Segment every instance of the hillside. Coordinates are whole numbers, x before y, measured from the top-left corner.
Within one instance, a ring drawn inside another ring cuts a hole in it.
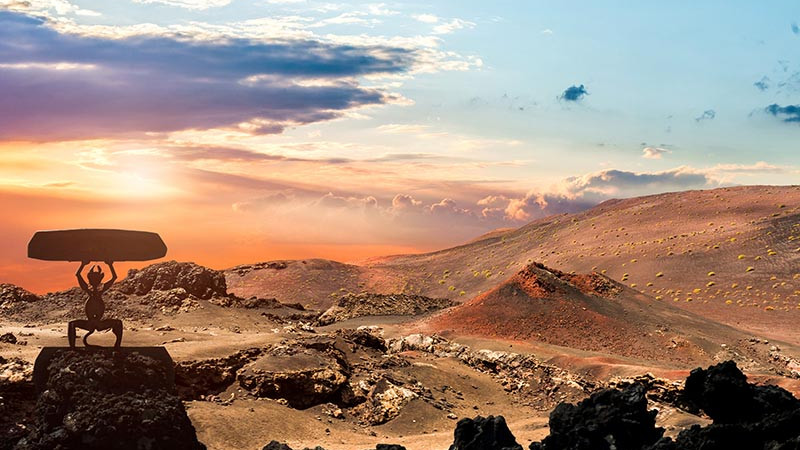
[[[536,261],[562,271],[588,272],[595,270],[632,288],[706,317],[762,334],[800,343],[800,331],[794,327],[800,314],[800,186],[747,186],[709,190],[678,192],[621,200],[610,200],[581,213],[548,217],[514,230],[489,233],[488,237],[468,244],[432,253],[375,258],[358,265],[348,265],[332,262],[287,262],[298,270],[255,269],[242,276],[234,275],[235,269],[227,271],[228,284],[232,291],[243,296],[255,295],[274,296],[283,301],[299,301],[328,307],[339,292],[409,293],[464,301],[486,292],[529,263]],[[282,299],[289,287],[295,288],[288,299]]]
[[[442,312],[423,322],[427,331],[520,341],[532,340],[574,349],[599,352],[633,358],[673,363],[686,366],[705,364],[724,358],[740,358],[747,364],[764,356],[755,354],[748,345],[748,336],[730,327],[712,322],[689,312],[683,311],[666,302],[660,302],[597,273],[572,275],[535,263],[527,266],[494,288],[455,308]],[[766,359],[759,364],[770,365]]]

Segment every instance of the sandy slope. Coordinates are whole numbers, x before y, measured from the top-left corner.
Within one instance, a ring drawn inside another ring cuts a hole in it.
[[[326,270],[312,270],[297,262],[291,263],[296,269],[280,271],[272,269],[256,270],[242,277],[228,270],[227,279],[232,291],[246,293],[265,290],[279,297],[289,295],[284,287],[294,286],[298,292],[313,292],[302,300],[323,305],[329,304],[328,297],[342,291],[407,292],[464,301],[486,292],[533,260],[560,270],[586,272],[597,270],[633,288],[703,316],[759,334],[800,344],[800,329],[795,326],[800,316],[800,187],[749,186],[701,191],[691,191],[609,201],[582,213],[556,216],[536,221],[515,230],[498,232],[478,241],[433,253],[376,258],[355,266],[328,265]]]

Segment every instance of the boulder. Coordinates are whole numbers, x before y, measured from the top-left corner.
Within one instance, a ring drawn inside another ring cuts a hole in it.
[[[284,399],[294,408],[303,409],[324,403],[334,402],[339,399],[340,390],[345,386],[350,375],[350,371],[343,353],[335,347],[333,341],[323,339],[315,341],[303,341],[294,345],[281,345],[270,347],[260,356],[242,367],[237,376],[239,385],[255,396],[277,399]]]
[[[800,402],[784,389],[774,386],[758,386],[748,383],[745,375],[741,372],[733,361],[727,361],[705,369],[700,368],[694,369],[686,380],[683,397],[685,401],[706,413],[717,424],[744,423],[758,421],[766,416],[799,408]]]
[[[356,408],[356,412],[364,423],[371,425],[377,425],[385,423],[397,417],[405,406],[418,395],[410,390],[396,385],[382,377],[372,388],[366,396],[366,400]]]
[[[457,424],[454,434],[454,442],[449,448],[449,450],[522,450],[522,446],[518,444],[502,416],[493,416],[483,417],[479,416],[474,419],[465,418],[460,420]]]
[[[655,427],[656,410],[648,410],[645,387],[638,384],[627,387],[623,390],[605,389],[576,404],[561,403],[551,412],[549,421],[550,433],[541,443],[532,443],[530,450],[560,450],[564,449],[583,450],[603,450],[624,449],[637,450],[655,443],[662,437],[664,429]]]

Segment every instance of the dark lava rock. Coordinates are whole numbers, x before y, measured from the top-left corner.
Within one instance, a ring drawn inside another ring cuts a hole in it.
[[[387,345],[385,340],[379,335],[371,332],[367,329],[339,329],[334,332],[334,334],[342,337],[345,339],[363,347],[374,349],[383,353],[387,351]]]
[[[194,400],[218,394],[226,389],[236,381],[237,373],[245,364],[261,355],[264,350],[256,348],[251,348],[236,353],[227,357],[195,361],[183,361],[175,365],[175,383],[181,398],[185,400]]]
[[[0,355],[0,407],[0,450],[10,450],[18,440],[27,435],[29,427],[33,421],[33,409],[36,399],[35,389],[32,380],[32,364],[19,358],[4,358]]]
[[[291,450],[293,449],[286,444],[274,440],[262,448],[262,450]],[[314,449],[306,448],[303,450],[326,450],[318,445]]]
[[[725,424],[757,421],[768,415],[798,408],[798,400],[785,390],[775,386],[758,386],[748,383],[745,375],[741,372],[733,361],[727,361],[710,367],[706,370],[700,368],[694,369],[686,380],[683,397],[686,402],[702,410],[717,424]]]
[[[130,295],[145,295],[152,290],[167,291],[179,288],[183,288],[187,294],[202,299],[209,299],[215,296],[228,296],[225,277],[223,272],[207,268],[191,262],[183,262],[169,261],[151,265],[139,270],[131,268],[126,278],[117,285],[116,289],[123,293]]]
[[[293,450],[289,446],[284,443],[281,443],[277,441],[274,440],[272,441],[262,448],[262,450]]]
[[[53,356],[47,369],[49,374],[45,389],[37,400],[34,415],[35,419],[28,436],[19,441],[15,448],[19,450],[38,449],[162,449],[205,449],[204,445],[198,442],[195,431],[162,363],[135,352],[121,352],[102,349],[85,351],[81,350],[62,350]]]
[[[303,409],[323,403],[337,403],[341,390],[346,384],[350,375],[350,369],[345,356],[341,349],[336,347],[334,341],[326,339],[306,340],[292,346],[284,345],[272,346],[265,350],[262,355],[238,371],[237,378],[241,387],[257,397],[264,397],[276,399],[285,399],[292,408]]]
[[[0,342],[12,344],[16,344],[17,343],[17,339],[15,335],[12,335],[14,334],[9,332],[4,334],[0,335]]]
[[[550,433],[541,443],[531,443],[530,450],[637,450],[655,443],[662,437],[664,429],[655,427],[656,410],[648,411],[644,386],[634,385],[623,390],[603,389],[577,404],[561,403],[552,412],[549,419]]]
[[[686,382],[684,396],[687,402],[702,410],[714,420],[714,424],[704,427],[696,425],[682,431],[674,441],[663,439],[649,450],[705,450],[728,449],[779,450],[800,449],[800,402],[784,389],[774,386],[759,386],[747,383],[746,378],[733,361],[727,361],[704,370],[699,368],[692,371]]]
[[[449,450],[522,450],[522,446],[518,444],[502,416],[493,416],[483,417],[479,416],[474,419],[464,418],[459,421],[454,432],[454,442],[449,448]]]

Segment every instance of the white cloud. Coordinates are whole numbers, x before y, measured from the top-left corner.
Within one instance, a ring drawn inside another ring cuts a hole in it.
[[[95,11],[81,8],[71,3],[67,0],[0,0],[0,9],[6,9],[14,11],[31,12],[46,15],[51,12],[58,16],[75,15],[96,17],[102,15]]]
[[[433,34],[448,34],[460,29],[471,28],[475,27],[475,23],[456,18],[448,22],[437,25],[433,29]]]
[[[661,148],[655,147],[645,147],[642,151],[642,157],[646,159],[661,159],[664,154],[672,153],[669,150]]]
[[[413,15],[412,17],[418,21],[425,23],[432,23],[430,24],[436,23],[440,20],[439,19],[436,15],[428,14],[421,14],[417,15]]]
[[[375,3],[366,5],[367,12],[372,15],[383,16],[387,16],[396,15],[400,13],[395,10],[389,9],[385,3]]]
[[[136,3],[145,4],[160,4],[194,10],[203,10],[225,6],[231,3],[232,0],[132,0]]]

